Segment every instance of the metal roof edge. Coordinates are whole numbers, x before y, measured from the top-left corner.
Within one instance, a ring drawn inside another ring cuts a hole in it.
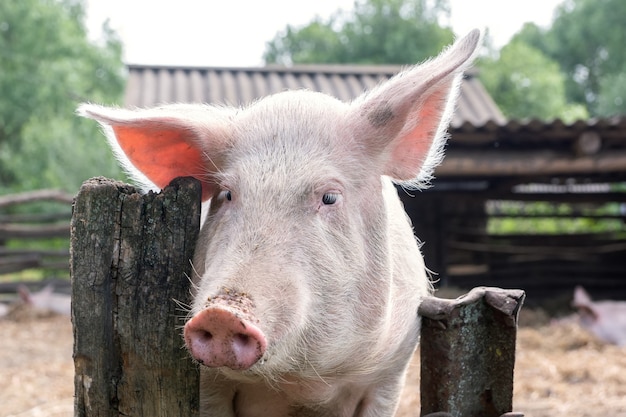
[[[548,120],[542,120],[537,118],[523,119],[511,119],[502,127],[507,130],[527,130],[543,129],[547,127],[552,129],[581,130],[595,128],[605,129],[620,128],[626,128],[626,114],[624,115],[605,117],[598,117],[587,119],[577,119],[571,122],[566,122],[559,118]]]
[[[252,66],[248,67],[242,66],[202,66],[168,65],[132,64],[126,64],[127,71],[144,71],[148,70],[155,71],[163,70],[168,71],[199,71],[203,72],[210,71],[221,72],[272,73],[297,73],[355,75],[381,75],[392,76],[407,68],[411,67],[411,64],[401,65],[376,65],[344,64],[303,64],[288,66],[273,64],[262,66]],[[478,73],[473,69],[466,70],[466,77],[474,77]]]

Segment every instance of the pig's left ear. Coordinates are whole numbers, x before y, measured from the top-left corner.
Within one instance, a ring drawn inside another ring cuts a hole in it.
[[[381,174],[389,176],[395,180],[409,186],[423,186],[431,177],[433,169],[441,162],[447,127],[451,118],[463,72],[469,65],[479,46],[481,35],[480,30],[474,30],[436,58],[432,60],[411,68],[394,77],[371,92],[367,93],[356,101],[348,118],[348,126],[355,138],[370,156],[376,159],[380,158],[383,165]]]
[[[112,148],[122,165],[132,178],[146,188],[165,188],[175,177],[190,176],[197,178],[202,184],[202,200],[209,200],[214,193],[216,185],[212,175],[219,171],[220,157],[228,142],[231,128],[230,115],[225,109],[201,105],[169,105],[157,108],[131,110],[84,104],[77,111],[79,115],[97,120],[103,127]]]

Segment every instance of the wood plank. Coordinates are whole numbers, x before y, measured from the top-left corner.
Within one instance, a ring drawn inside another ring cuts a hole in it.
[[[4,224],[0,224],[0,240],[11,239],[29,239],[52,238],[56,237],[63,238],[68,238],[70,235],[70,229],[69,224],[36,225],[26,225]]]
[[[182,347],[183,343],[178,330],[182,313],[179,303],[189,305],[190,292],[191,260],[199,228],[201,187],[197,180],[177,179],[159,195],[152,193],[142,195],[132,187],[100,178],[86,182],[76,198],[71,239],[72,320],[74,327],[75,399],[74,416],[87,417],[149,416],[154,417],[197,416],[199,411],[199,370]]]
[[[560,152],[544,149],[532,151],[524,150],[479,150],[467,149],[459,150],[449,149],[443,162],[435,171],[435,177],[453,177],[457,178],[467,176],[504,176],[570,175],[583,174],[608,173],[614,174],[626,172],[626,150],[601,151],[592,156],[582,156],[578,157],[572,152]]]
[[[626,242],[619,242],[602,245],[589,246],[582,248],[579,246],[544,246],[540,245],[524,246],[510,244],[506,245],[470,242],[452,241],[448,241],[447,245],[452,248],[478,252],[484,252],[506,254],[539,254],[551,256],[569,254],[583,254],[587,253],[594,254],[609,254],[626,252]]]
[[[55,201],[62,203],[71,204],[73,200],[73,196],[61,190],[47,189],[41,190],[22,192],[24,193],[11,194],[0,196],[0,207],[5,207],[14,205],[46,200]]]

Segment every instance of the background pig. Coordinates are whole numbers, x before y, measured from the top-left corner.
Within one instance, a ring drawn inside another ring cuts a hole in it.
[[[6,317],[18,321],[56,314],[64,315],[69,317],[71,313],[71,295],[55,292],[53,284],[48,284],[40,290],[32,293],[26,285],[19,285],[17,289],[19,299],[14,302],[8,304],[0,303],[0,319]]]
[[[576,286],[574,293],[574,298],[572,304],[579,312],[579,323],[601,340],[621,346],[626,346],[626,301],[593,301],[587,292],[580,286]]]
[[[445,131],[450,118],[462,71],[469,65],[481,37],[475,30],[434,60],[408,70],[350,104],[314,92],[292,91],[273,95],[241,109],[193,105],[173,105],[144,110],[122,110],[84,104],[78,112],[101,122],[118,157],[135,178],[151,187],[162,188],[177,176],[193,176],[201,180],[209,213],[202,228],[193,263],[196,270],[194,300],[183,336],[192,357],[203,365],[202,405],[205,415],[249,417],[258,416],[393,416],[409,360],[417,344],[420,324],[416,308],[431,289],[417,242],[391,180],[409,187],[423,185],[442,156]]]
[[[50,312],[63,315],[70,316],[71,312],[71,298],[69,294],[55,293],[54,291],[54,287],[50,284],[36,292],[31,292],[26,286],[21,285],[17,288],[22,302],[32,307],[41,312]]]

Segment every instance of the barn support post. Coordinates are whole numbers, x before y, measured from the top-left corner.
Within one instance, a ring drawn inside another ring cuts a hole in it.
[[[421,415],[432,413],[445,412],[454,417],[498,417],[502,415],[521,415],[512,412],[513,386],[517,318],[525,296],[524,291],[484,287],[478,287],[459,299],[449,300],[429,297],[419,306],[419,313],[423,318],[420,344],[421,376]]]
[[[74,338],[75,389],[74,416],[82,417],[129,416],[163,417],[198,416],[199,370],[189,358],[179,334],[185,310],[184,306],[189,305],[192,270],[191,261],[200,223],[200,184],[191,178],[176,179],[159,194],[151,193],[143,195],[131,186],[102,178],[94,178],[84,183],[74,201],[71,234],[72,319]]]

